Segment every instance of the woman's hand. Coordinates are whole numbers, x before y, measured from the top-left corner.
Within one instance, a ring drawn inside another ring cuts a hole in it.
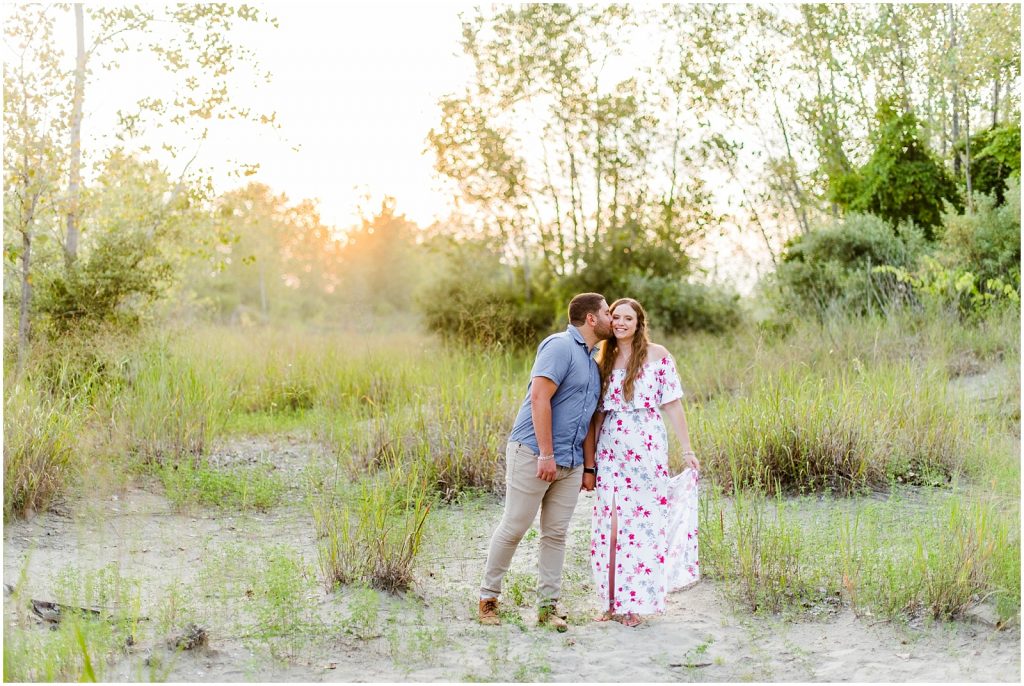
[[[691,450],[683,454],[683,461],[686,466],[686,468],[690,468],[699,471],[700,469],[700,464],[696,456]]]

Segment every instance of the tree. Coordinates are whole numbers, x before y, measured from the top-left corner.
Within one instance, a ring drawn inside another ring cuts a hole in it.
[[[4,62],[4,260],[5,270],[18,263],[17,279],[5,278],[5,284],[18,283],[19,314],[18,319],[17,374],[23,371],[29,343],[34,270],[41,242],[51,237],[44,229],[51,228],[57,213],[63,149],[57,141],[66,123],[48,106],[65,98],[63,74],[60,65],[60,53],[53,49],[53,14],[42,10],[37,13],[16,13],[5,22],[5,43],[15,52],[15,58]],[[5,286],[5,300],[14,295]]]
[[[343,298],[352,304],[368,304],[378,309],[410,312],[415,304],[415,296],[425,277],[425,249],[417,243],[420,232],[418,227],[397,211],[395,198],[385,196],[378,211],[371,217],[363,217],[360,225],[348,231],[339,253]]]
[[[247,6],[217,5],[179,5],[166,10],[138,6],[88,7],[79,5],[19,5],[5,14],[5,41],[19,59],[5,64],[5,122],[9,137],[5,152],[5,196],[18,211],[5,213],[5,245],[6,261],[21,260],[19,358],[28,344],[34,274],[50,272],[50,252],[39,253],[33,238],[53,235],[64,256],[63,287],[53,280],[51,285],[66,298],[86,292],[72,285],[82,281],[74,272],[82,253],[91,249],[81,230],[96,225],[85,200],[89,193],[86,171],[92,163],[95,177],[126,159],[120,149],[99,149],[91,153],[83,148],[84,104],[98,61],[104,71],[115,71],[119,56],[132,51],[155,60],[158,66],[179,77],[173,100],[140,93],[133,112],[120,112],[119,148],[143,131],[149,118],[159,125],[188,126],[214,118],[242,117],[272,123],[274,118],[256,114],[231,100],[227,77],[240,63],[251,61],[254,53],[231,42],[228,29],[236,22],[263,21],[263,13]],[[190,205],[204,188],[188,160],[155,214],[145,220],[171,221],[173,212]],[[76,31],[75,69],[67,70],[61,64],[62,53],[54,47],[53,26],[60,12],[73,12]],[[114,250],[111,236],[104,234],[91,246],[101,251]],[[89,309],[95,302],[76,308],[65,302],[57,310]],[[193,129],[197,139],[206,136],[205,123]],[[123,274],[122,283],[128,283],[139,274]],[[131,236],[127,236],[121,247],[130,251]],[[12,235],[20,233],[20,245],[15,249]],[[114,260],[108,267],[132,265]],[[164,145],[175,156],[182,150]],[[86,42],[89,27],[95,28]],[[66,184],[63,194],[57,187]]]
[[[921,141],[918,120],[912,113],[900,113],[892,102],[883,101],[879,109],[877,133],[875,137],[875,150],[867,164],[855,172],[836,179],[832,187],[833,198],[847,211],[869,212],[896,224],[905,220],[911,220],[923,228],[927,238],[934,238],[934,227],[940,225],[944,200],[956,206],[961,206],[955,183],[947,171]]]
[[[463,93],[442,99],[442,121],[429,137],[439,171],[455,183],[461,199],[498,243],[505,257],[523,277],[523,293],[529,300],[531,282],[548,273],[556,279],[574,278],[592,267],[603,243],[624,231],[634,240],[662,244],[679,253],[699,243],[717,216],[711,206],[711,195],[698,172],[711,147],[704,130],[715,91],[725,86],[720,59],[701,62],[686,46],[692,26],[685,12],[675,10],[647,17],[622,6],[593,7],[537,4],[477,13],[464,20],[463,49],[476,65],[474,80]],[[612,66],[620,61],[630,35],[640,36],[668,21],[650,68],[616,80],[607,78]],[[675,274],[683,273],[690,261],[677,259],[671,266]],[[535,268],[531,255],[540,255],[540,269]]]

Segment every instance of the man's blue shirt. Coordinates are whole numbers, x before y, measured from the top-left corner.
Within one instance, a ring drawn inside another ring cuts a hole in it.
[[[567,331],[549,336],[539,346],[526,396],[518,414],[509,440],[523,443],[539,453],[539,449],[532,419],[530,394],[533,378],[539,376],[547,377],[558,386],[551,399],[553,444],[556,464],[565,467],[575,467],[583,463],[583,444],[592,416],[598,405],[601,384],[598,368],[592,357],[593,349],[588,350],[582,335],[575,326],[569,325]]]

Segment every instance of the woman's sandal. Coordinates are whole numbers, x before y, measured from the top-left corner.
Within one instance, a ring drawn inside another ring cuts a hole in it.
[[[641,617],[631,612],[624,614],[618,614],[614,613],[610,610],[609,609],[593,620],[597,622],[603,622],[611,620],[618,622],[623,625],[632,628],[640,625],[644,622]]]
[[[641,617],[631,612],[621,615],[613,615],[612,619],[627,627],[631,627],[631,628],[640,626],[643,622]]]

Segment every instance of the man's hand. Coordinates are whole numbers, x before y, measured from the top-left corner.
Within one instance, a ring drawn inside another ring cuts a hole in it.
[[[549,459],[547,460],[538,460],[536,476],[541,479],[550,483],[554,481],[557,475],[557,467],[554,459]]]
[[[587,473],[584,473],[582,478],[581,491],[594,491],[596,486],[596,475]]]

